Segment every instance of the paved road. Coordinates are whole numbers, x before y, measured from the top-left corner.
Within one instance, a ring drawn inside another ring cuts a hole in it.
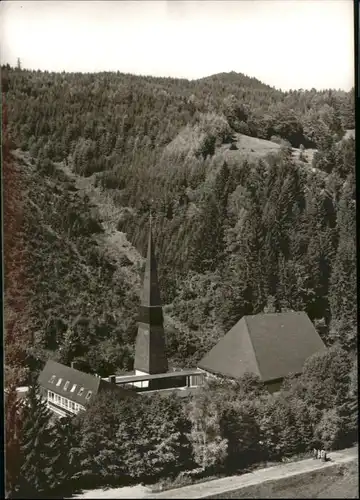
[[[348,449],[330,453],[329,457],[331,461],[324,463],[319,460],[309,459],[298,461],[258,470],[238,476],[232,476],[228,477],[183,487],[158,493],[153,493],[147,488],[143,486],[137,486],[104,490],[91,490],[75,497],[77,498],[110,499],[133,498],[154,498],[158,499],[163,498],[171,499],[182,498],[190,499],[197,498],[203,498],[248,486],[258,484],[268,480],[273,480],[296,475],[332,466],[335,464],[349,462],[358,457],[358,447]]]

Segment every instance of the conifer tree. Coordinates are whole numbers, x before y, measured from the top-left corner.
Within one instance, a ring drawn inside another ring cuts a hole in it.
[[[20,433],[21,429],[20,410],[21,408],[19,402],[15,385],[11,385],[7,390],[5,394],[5,417],[4,419],[5,427],[5,490],[7,495],[14,495],[18,487],[20,471],[20,462],[19,458],[20,454]]]
[[[196,233],[193,242],[192,269],[198,272],[214,271],[221,261],[223,260],[225,247],[225,231],[227,223],[227,210],[228,200],[231,188],[230,175],[230,171],[226,162],[224,162],[215,179],[213,192],[204,197],[202,209],[202,215],[199,221],[199,228]]]
[[[219,244],[221,244],[221,220],[219,221],[219,215],[218,206],[215,197],[211,193],[203,203],[202,215],[199,221],[199,225],[194,237],[191,259],[191,267],[194,271],[202,273],[209,270],[212,271],[216,268],[217,262]]]
[[[330,282],[329,298],[331,310],[332,322],[330,336],[332,341],[339,341],[344,348],[348,350],[354,349],[356,345],[356,325],[357,321],[356,304],[356,225],[353,174],[350,174],[345,185],[339,203],[337,218],[338,222],[339,242],[333,265],[333,270]]]
[[[347,441],[351,444],[356,441],[358,434],[358,361],[357,357],[355,357],[352,364],[350,372],[349,381],[348,398],[345,405],[341,409],[341,414],[345,417],[346,421],[346,434]]]
[[[34,380],[29,387],[28,395],[22,406],[21,416],[22,422],[20,445],[20,468],[19,487],[20,495],[33,498],[38,498],[48,494],[51,490],[56,482],[55,472],[53,466],[53,460],[55,452],[52,433],[51,414],[44,401],[42,401],[37,383]]]
[[[78,437],[78,428],[73,417],[62,417],[64,418],[54,420],[52,429],[53,445],[53,451],[51,459],[52,459],[53,473],[55,480],[53,486],[53,491],[63,495],[67,492],[72,493],[74,489],[74,483],[73,479],[75,475],[79,470],[79,464],[76,460],[76,456],[73,452],[77,445]]]
[[[120,414],[121,402],[108,397],[107,393],[102,393],[88,407],[86,412],[79,414],[76,418],[74,424],[75,433],[78,437],[74,436],[75,441],[72,446],[71,459],[76,469],[73,473],[73,478],[79,482],[83,487],[87,486],[95,482],[100,485],[106,484],[114,476],[118,476],[119,472],[118,464],[121,459],[121,453],[116,453],[116,443],[115,437]]]

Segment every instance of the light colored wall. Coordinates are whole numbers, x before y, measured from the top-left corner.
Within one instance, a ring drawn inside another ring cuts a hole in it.
[[[198,373],[200,374],[192,375],[190,377],[190,385],[191,387],[195,387],[203,385],[206,377],[207,376],[203,373]]]
[[[47,406],[53,411],[61,415],[66,412],[71,412],[69,413],[77,414],[81,410],[86,410],[83,406],[77,403],[72,402],[72,401],[57,394],[52,391],[46,391],[46,395],[45,398],[47,402]],[[57,407],[65,408],[63,411]],[[57,405],[55,406],[52,405]]]
[[[148,388],[149,384],[149,381],[141,381],[137,382],[135,382],[132,384],[136,387],[143,388]],[[135,370],[135,375],[138,376],[144,376],[149,375],[149,374],[139,370]]]
[[[282,380],[274,382],[271,382],[265,385],[268,391],[272,394],[279,392],[282,384]],[[202,371],[207,379],[217,379],[221,380],[223,378],[211,373],[200,369],[198,369]],[[233,381],[235,382],[232,378],[228,378],[229,381]]]

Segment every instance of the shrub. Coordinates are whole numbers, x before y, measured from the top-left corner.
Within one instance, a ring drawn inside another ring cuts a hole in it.
[[[39,160],[37,164],[38,169],[40,173],[51,176],[53,175],[56,169],[55,165],[54,164],[50,159],[46,158],[45,159]]]
[[[291,148],[291,143],[285,139],[279,136],[274,135],[272,136],[271,136],[270,140],[275,143],[280,145],[281,146]]]
[[[185,415],[182,407],[183,402],[175,396],[164,397],[156,393],[150,398],[141,397],[133,399],[126,405],[119,419],[117,438],[119,449],[123,451],[129,476],[134,479],[149,482],[153,482],[165,477],[175,477],[182,470],[191,468],[193,464],[190,444],[187,437],[190,430],[190,424]]]
[[[262,413],[260,421],[261,439],[267,453],[268,459],[280,459],[284,457],[290,456],[302,450],[301,437],[294,414],[291,407],[290,401],[281,394],[275,397],[270,397],[262,409]]]
[[[291,409],[296,425],[299,442],[297,446],[297,452],[303,452],[311,450],[313,448],[314,440],[314,426],[313,424],[315,416],[304,400],[299,398],[291,398],[289,402],[291,406]]]
[[[222,438],[220,424],[221,414],[218,407],[217,401],[213,400],[211,390],[206,386],[198,391],[192,399],[188,407],[188,414],[191,425],[191,430],[188,437],[192,445],[193,453],[195,461],[203,470],[209,471],[219,467],[222,467],[227,457],[227,440]]]
[[[121,190],[125,188],[126,184],[125,180],[124,180],[118,172],[112,172],[114,171],[106,172],[106,171],[100,176],[99,181],[101,185],[104,189],[119,189]]]
[[[346,402],[350,382],[349,371],[349,366],[351,366],[351,359],[349,354],[338,346],[334,346],[325,351],[316,354],[310,357],[305,364],[301,379],[306,387],[306,391],[304,393],[305,401],[309,404],[321,410],[339,407]]]
[[[261,447],[260,443],[261,439],[260,428],[257,421],[254,407],[246,401],[236,402],[224,411],[220,421],[221,434],[228,444],[227,449],[227,455],[226,464],[228,469],[237,469],[245,467],[261,459]]]
[[[241,122],[237,122],[235,126],[234,124],[234,129],[239,133],[246,135],[251,135],[251,132],[249,127],[247,123],[243,121],[239,121]]]
[[[324,410],[321,420],[315,428],[315,440],[323,449],[328,450],[333,450],[339,448],[341,443],[342,431],[342,420],[337,409],[334,408],[329,410]]]

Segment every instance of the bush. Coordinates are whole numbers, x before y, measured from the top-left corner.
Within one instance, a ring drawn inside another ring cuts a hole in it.
[[[50,159],[46,158],[46,159],[39,160],[37,164],[38,170],[43,174],[51,176],[53,175],[56,169],[56,168],[54,164]]]
[[[247,123],[243,121],[239,121],[241,122],[237,122],[234,128],[238,133],[246,135],[251,135],[251,132],[249,127]]]
[[[211,392],[206,389],[201,389],[191,400],[188,409],[189,418],[192,425],[191,430],[188,436],[191,443],[195,462],[205,471],[210,471],[222,467],[226,460],[227,456],[227,440],[222,438],[220,424],[221,415],[215,401],[212,401]]]
[[[342,420],[337,409],[333,408],[334,409],[326,410],[323,412],[321,420],[315,428],[315,440],[323,449],[328,450],[332,450],[337,449],[341,446],[342,428]]]
[[[351,361],[350,355],[344,350],[337,346],[333,346],[325,351],[316,354],[310,357],[305,364],[301,379],[307,389],[304,393],[306,404],[314,406],[320,410],[339,407],[346,402],[350,383],[349,368]]]
[[[260,461],[262,457],[260,444],[261,438],[260,429],[253,406],[246,401],[240,403],[236,402],[224,411],[220,423],[221,433],[223,437],[228,442],[226,465],[228,470],[235,469],[241,469],[255,462]]]
[[[296,418],[292,410],[290,402],[281,392],[278,396],[269,398],[266,405],[264,404],[260,421],[261,439],[267,454],[268,459],[281,459],[302,451],[302,442],[300,433],[297,425]]]
[[[93,234],[99,234],[104,232],[104,230],[100,222],[99,222],[95,219],[93,217],[87,216],[89,217],[84,218],[84,232],[83,234],[87,236]]]
[[[99,181],[101,185],[104,189],[118,189],[122,190],[126,187],[126,183],[124,179],[116,172],[111,171],[109,172],[104,172],[99,179]]]
[[[291,148],[291,143],[285,139],[279,136],[273,135],[272,137],[271,135],[270,141],[271,141],[284,147]]]

